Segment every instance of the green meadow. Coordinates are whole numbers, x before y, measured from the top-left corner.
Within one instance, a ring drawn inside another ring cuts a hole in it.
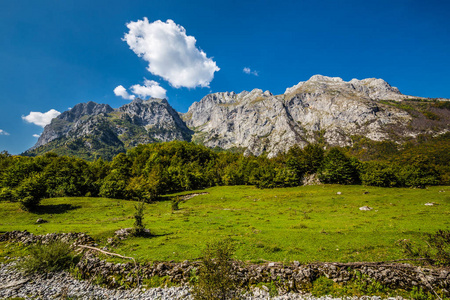
[[[254,262],[273,261],[287,262],[292,261],[308,262],[323,261],[347,262],[360,261],[384,261],[404,258],[401,249],[397,244],[399,240],[408,239],[417,243],[422,243],[423,234],[450,229],[450,186],[437,186],[423,189],[366,187],[362,186],[321,185],[289,188],[259,189],[253,186],[227,186],[163,196],[160,200],[145,205],[145,226],[153,233],[152,237],[131,237],[114,247],[108,246],[109,251],[134,257],[140,261],[178,261],[198,259],[207,243],[218,239],[231,238],[237,247],[235,259]],[[0,231],[27,230],[35,234],[43,234],[55,232],[85,232],[95,238],[100,247],[107,245],[107,239],[114,236],[114,231],[133,226],[136,202],[103,198],[71,198],[65,197],[42,200],[40,210],[36,213],[22,211],[18,202],[0,202]],[[195,192],[207,192],[180,203],[178,211],[172,211],[171,198]],[[0,245],[0,257],[9,253],[7,242]],[[372,206],[372,211],[359,211],[362,206]],[[42,224],[35,224],[39,217],[49,222]],[[434,202],[434,206],[424,206],[428,202]]]

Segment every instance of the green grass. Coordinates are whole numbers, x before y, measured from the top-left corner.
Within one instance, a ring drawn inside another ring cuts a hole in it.
[[[155,236],[150,238],[131,237],[110,251],[134,257],[142,261],[171,260],[179,261],[198,259],[206,244],[229,236],[235,241],[237,250],[235,255],[237,259],[256,262],[265,260],[286,262],[296,260],[301,262],[324,261],[379,261],[403,258],[401,251],[395,242],[401,239],[420,241],[422,234],[450,228],[450,187],[432,187],[425,189],[380,188],[357,186],[324,185],[265,190],[249,186],[217,187],[206,189],[207,195],[200,195],[179,204],[180,210],[172,213],[170,196],[161,201],[146,205],[144,223]],[[50,232],[86,232],[99,240],[101,245],[119,228],[132,227],[135,202],[100,198],[56,198],[42,200],[42,214],[21,211],[18,203],[0,203],[0,231],[27,230],[36,234],[44,234]],[[367,205],[373,207],[373,211],[360,211],[359,207]],[[36,218],[42,218],[50,222],[36,225]],[[0,257],[6,253],[4,242],[0,247]],[[433,206],[425,206],[426,201],[440,204]]]

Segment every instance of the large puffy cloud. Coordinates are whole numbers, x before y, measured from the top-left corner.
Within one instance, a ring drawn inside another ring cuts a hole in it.
[[[43,113],[39,112],[30,112],[30,114],[26,116],[21,116],[23,117],[21,118],[30,123],[32,123],[39,126],[44,127],[48,124],[50,124],[51,120],[61,114],[61,113],[55,110],[56,109],[52,109],[47,112]]]
[[[0,130],[0,135],[9,135],[9,133],[1,129]]]
[[[130,95],[125,88],[121,85],[118,85],[114,90],[114,94],[128,100],[132,100],[136,97],[134,95]]]
[[[166,98],[166,90],[160,86],[158,82],[151,80],[144,79],[144,84],[143,86],[138,84],[134,85],[130,88],[133,93],[137,95],[141,98],[145,98],[149,96],[151,97],[158,98]]]
[[[123,39],[136,54],[141,57],[149,63],[147,70],[155,75],[160,76],[166,80],[175,88],[184,87],[193,88],[199,86],[207,88],[214,77],[214,72],[221,70],[212,59],[207,57],[206,53],[196,47],[196,39],[192,36],[186,35],[186,31],[183,26],[178,25],[171,20],[164,22],[159,20],[149,24],[148,18],[127,24],[129,32],[125,34]]]

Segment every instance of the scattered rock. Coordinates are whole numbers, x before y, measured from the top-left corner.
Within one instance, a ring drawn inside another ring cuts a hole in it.
[[[115,235],[118,239],[123,240],[124,240],[130,236],[133,232],[134,229],[132,228],[123,228],[116,231],[115,230]],[[151,233],[149,229],[144,228],[142,234],[142,235],[147,236],[151,236]]]
[[[423,205],[428,206],[432,206],[436,205],[436,203],[432,202],[428,202]]]
[[[315,174],[305,175],[302,180],[302,185],[306,186],[315,185],[320,185],[322,184],[319,179],[316,173]]]
[[[180,200],[185,201],[194,197],[201,195],[208,194],[207,192],[203,192],[201,193],[194,193],[180,196]]]
[[[369,192],[368,191],[364,191],[364,194],[369,194]]]
[[[49,222],[41,218],[39,218],[36,220],[36,224],[48,223],[46,222]]]
[[[368,206],[363,206],[359,208],[359,210],[364,211],[370,211],[374,209]]]
[[[122,240],[126,239],[132,232],[132,228],[122,228],[114,232],[115,236]]]
[[[340,195],[343,193],[341,192],[340,191],[335,194]]]

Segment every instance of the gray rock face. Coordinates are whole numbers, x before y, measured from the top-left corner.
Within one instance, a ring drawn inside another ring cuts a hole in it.
[[[66,135],[72,130],[72,123],[78,121],[84,116],[93,117],[98,115],[102,115],[107,114],[115,110],[106,104],[98,104],[91,101],[90,102],[77,104],[73,108],[69,110],[64,112],[57,117],[53,119],[51,123],[44,128],[44,131],[39,138],[33,149],[46,144],[56,139]]]
[[[106,114],[111,112],[115,110],[106,104],[98,104],[90,101],[86,103],[80,103],[76,105],[71,109],[62,113],[62,114],[57,117],[59,119],[64,120],[69,122],[73,122],[77,120],[86,115],[95,116],[93,115]]]
[[[354,91],[367,97],[374,100],[380,100],[384,99],[395,100],[402,100],[409,97],[400,93],[398,88],[390,86],[387,82],[382,79],[370,78],[361,80],[353,79],[351,81],[347,82],[338,77],[330,77],[319,75],[315,75],[305,82],[300,82],[295,86],[286,89],[285,94],[288,94],[294,92],[302,87],[320,91],[323,92],[327,90],[341,90]]]
[[[401,94],[397,88],[391,86],[382,79],[353,80],[346,82],[341,79],[315,75],[309,80],[288,88],[284,94],[273,96],[270,92],[257,89],[250,92],[234,93],[217,93],[208,95],[199,102],[195,102],[183,116],[189,127],[196,131],[192,140],[197,140],[210,147],[221,147],[227,149],[234,147],[245,148],[247,154],[259,155],[266,150],[270,157],[286,151],[295,144],[303,146],[322,137],[331,145],[345,146],[351,144],[350,135],[362,135],[376,141],[390,139],[388,126],[398,126],[407,134],[406,126],[412,118],[408,113],[397,108],[379,103],[379,99],[398,100],[410,97]]]
[[[370,78],[361,80],[353,79],[347,82],[340,78],[315,75],[308,80],[286,89],[284,94],[274,95],[270,92],[256,89],[239,93],[227,92],[209,94],[198,102],[194,102],[185,114],[178,114],[165,99],[135,100],[117,109],[113,109],[108,105],[91,102],[79,104],[55,118],[45,129],[35,146],[30,149],[39,154],[40,149],[50,150],[60,147],[69,147],[74,154],[77,150],[92,149],[98,152],[102,149],[118,149],[117,153],[140,144],[177,140],[194,141],[209,147],[218,147],[226,149],[237,148],[245,150],[246,154],[259,155],[267,151],[269,158],[286,151],[294,145],[304,146],[309,143],[324,141],[331,145],[340,146],[352,145],[352,136],[363,136],[375,141],[391,140],[398,141],[408,137],[415,137],[419,134],[441,134],[450,131],[449,117],[450,113],[447,109],[427,115],[436,120],[431,123],[421,112],[412,113],[400,108],[396,101],[408,100],[426,100],[426,98],[413,97],[401,94],[399,90],[381,79]],[[38,148],[49,143],[48,147]]]
[[[133,124],[144,127],[147,132],[151,133],[152,138],[162,141],[181,140],[190,140],[191,131],[181,119],[179,115],[169,104],[166,99],[155,99],[145,100],[137,99],[119,108],[118,111],[125,114]]]
[[[190,140],[192,133],[178,114],[169,104],[167,100],[155,99],[145,100],[137,99],[115,110],[106,104],[98,104],[91,102],[78,104],[70,110],[62,113],[46,126],[38,141],[32,150],[58,139],[64,139],[64,144],[82,139],[85,149],[90,149],[108,146],[116,147],[118,146],[127,148],[157,141]]]

